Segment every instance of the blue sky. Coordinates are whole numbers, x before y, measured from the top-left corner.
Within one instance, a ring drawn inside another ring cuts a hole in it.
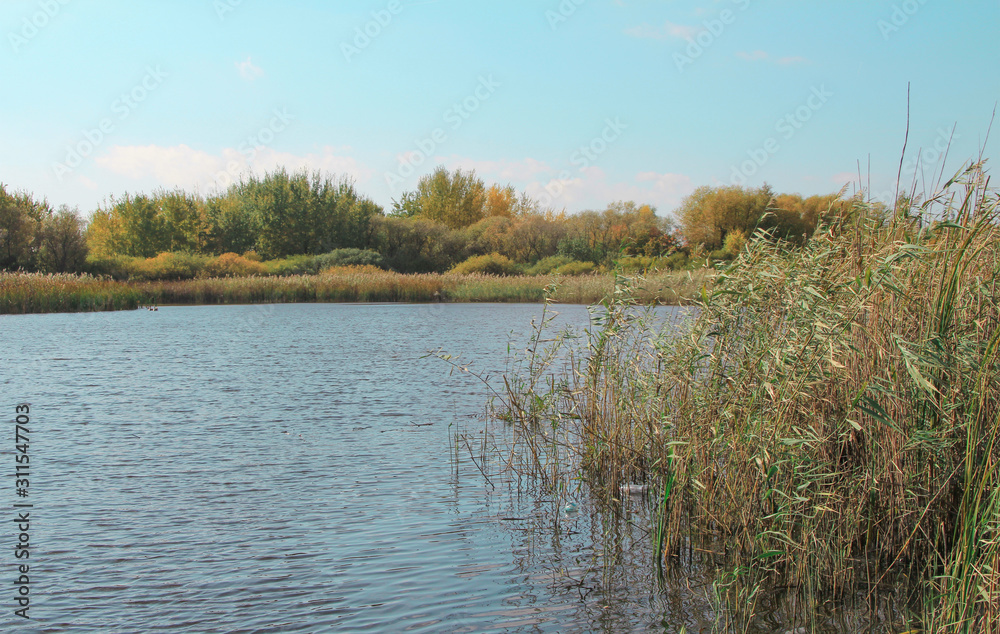
[[[280,165],[351,176],[361,191],[386,206],[437,165],[474,170],[488,182],[510,183],[560,210],[599,209],[618,199],[654,204],[664,216],[697,186],[737,183],[811,195],[857,186],[858,172],[877,198],[893,191],[906,127],[907,83],[911,85],[910,134],[904,178],[927,190],[938,171],[953,172],[971,158],[997,155],[997,133],[985,141],[994,107],[1000,98],[1000,2],[895,1],[681,0],[361,0],[268,2],[264,0],[4,0],[0,5],[0,72],[5,84],[0,106],[0,183],[88,213],[112,195],[177,187],[208,194],[250,170],[261,172]],[[941,152],[955,130],[946,162]]]

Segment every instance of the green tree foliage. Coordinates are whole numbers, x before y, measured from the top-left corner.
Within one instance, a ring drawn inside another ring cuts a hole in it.
[[[88,252],[83,232],[83,223],[75,211],[63,207],[42,222],[40,234],[37,267],[40,271],[52,273],[66,273],[82,271],[85,265]]]
[[[224,193],[205,200],[180,191],[158,192],[152,196],[128,194],[94,213],[87,231],[87,243],[97,258],[127,256],[149,258],[164,252],[186,252],[210,255],[255,251],[265,258],[272,259],[302,254],[316,255],[340,248],[367,248],[371,240],[370,219],[383,213],[378,205],[358,193],[352,181],[303,172],[290,174],[283,169],[259,177],[252,176],[233,185]]]
[[[536,201],[509,185],[487,185],[472,171],[438,169],[420,179],[417,189],[402,194],[387,217],[376,203],[360,194],[351,180],[307,172],[280,170],[246,178],[208,199],[178,190],[121,196],[94,211],[81,240],[81,223],[68,209],[58,212],[24,194],[11,194],[0,185],[0,267],[49,271],[78,271],[88,249],[91,259],[85,266],[90,272],[120,275],[196,274],[212,258],[225,254],[238,270],[250,270],[232,253],[261,264],[267,274],[317,273],[318,267],[346,263],[386,267],[401,272],[443,272],[470,258],[496,254],[524,269],[554,271],[559,266],[583,262],[604,268],[620,266],[623,260],[639,269],[696,266],[709,260],[731,258],[758,229],[766,229],[776,238],[802,244],[820,222],[850,214],[856,203],[833,195],[806,198],[793,194],[775,196],[770,188],[702,187],[685,199],[679,210],[684,239],[670,218],[658,216],[654,207],[629,201],[614,202],[603,209],[569,215],[541,209]],[[909,214],[916,203],[901,197],[894,213]],[[883,205],[886,219],[894,212]]]
[[[254,237],[253,249],[266,259],[280,258],[298,254],[322,254],[338,248],[366,248],[371,237],[369,223],[372,217],[382,215],[382,209],[372,201],[360,195],[351,180],[345,178],[338,180],[315,173],[301,172],[290,174],[281,169],[261,177],[251,177],[233,186],[227,196],[238,201],[235,209],[230,210],[229,227],[248,230]]]
[[[51,215],[51,210],[46,202],[35,201],[31,195],[24,193],[9,193],[4,185],[0,184],[0,268],[8,270],[22,269],[29,271],[35,270],[37,253],[39,246],[38,241],[44,220]]]
[[[376,216],[372,218],[373,228],[373,247],[383,256],[385,264],[393,270],[406,273],[414,272],[438,272],[447,270],[458,261],[465,250],[466,242],[460,232],[451,229],[443,224],[419,217]]]
[[[82,270],[87,253],[82,231],[82,222],[75,212],[63,206],[55,213],[47,202],[35,200],[29,193],[9,193],[4,185],[0,184],[0,269],[49,272],[78,272]]]
[[[205,206],[202,231],[204,249],[206,253],[218,254],[231,253],[244,253],[255,249],[257,238],[254,221],[240,197],[238,190],[235,186],[225,193],[208,199]]]
[[[487,199],[485,183],[476,176],[475,171],[465,172],[459,169],[452,173],[440,165],[433,173],[420,179],[415,197],[418,214],[424,218],[442,223],[451,228],[462,228],[473,224],[484,218]]]
[[[96,257],[109,258],[117,255],[150,258],[164,252],[198,251],[202,245],[202,218],[204,202],[196,196],[177,190],[169,192],[161,190],[150,196],[144,194],[132,195],[127,193],[120,199],[112,198],[109,205],[94,212],[87,230],[87,244]]]

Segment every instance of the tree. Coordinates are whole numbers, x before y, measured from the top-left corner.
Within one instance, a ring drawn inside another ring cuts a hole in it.
[[[476,176],[475,171],[467,172],[458,169],[452,174],[442,166],[438,166],[433,174],[420,178],[416,194],[416,203],[420,216],[446,225],[451,228],[467,227],[481,220],[485,216],[486,198],[486,188],[483,182]]]
[[[75,211],[63,206],[54,214],[46,218],[42,223],[38,259],[38,267],[41,271],[56,273],[79,272],[83,270],[88,252],[83,231],[83,222]]]
[[[230,187],[224,201],[210,201],[209,213],[216,237],[211,241],[216,247],[225,246],[226,251],[240,252],[253,249],[268,260],[302,254],[319,254],[340,248],[368,248],[370,240],[370,222],[373,217],[382,215],[382,208],[358,193],[352,180],[346,178],[336,179],[319,173],[298,172],[291,174],[282,169],[260,177],[252,176]]]
[[[723,245],[727,234],[731,231],[739,230],[749,237],[762,226],[774,195],[770,186],[766,184],[756,190],[739,186],[700,187],[683,200],[677,214],[681,220],[685,237],[690,244],[699,244],[710,250],[720,249]]]
[[[0,183],[0,269],[14,270],[18,269],[35,270],[39,238],[42,222],[52,213],[47,201],[35,201],[30,194],[24,193],[9,194],[4,185]]]
[[[248,209],[235,191],[232,190],[224,194],[213,197],[206,201],[202,223],[201,236],[202,249],[207,254],[218,255],[231,252],[244,253],[255,249],[257,233]]]
[[[373,240],[375,248],[384,258],[385,263],[394,270],[405,273],[442,272],[449,269],[462,258],[466,243],[460,231],[452,230],[443,224],[419,217],[378,216],[372,219],[375,226]]]
[[[677,243],[669,238],[661,241],[662,237],[672,232],[672,223],[669,219],[657,216],[655,208],[649,205],[640,205],[632,201],[620,201],[609,204],[604,211],[586,211],[565,218],[565,237],[559,242],[558,253],[584,261],[591,261],[596,264],[607,263],[621,253],[628,254],[646,254],[647,248],[651,255],[660,255],[662,250],[672,248]]]
[[[201,251],[203,246],[201,233],[204,202],[195,196],[179,190],[155,192],[153,200],[164,232],[163,238],[164,242],[161,246],[167,251],[174,252],[196,252]]]

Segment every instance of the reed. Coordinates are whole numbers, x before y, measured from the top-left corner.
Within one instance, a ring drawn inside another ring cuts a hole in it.
[[[608,297],[614,290],[613,276],[607,275],[565,276],[500,276],[484,274],[399,274],[367,265],[329,268],[317,275],[237,277],[139,283],[138,288],[159,304],[197,304],[311,302],[541,302],[545,297],[545,287],[555,285],[555,300],[567,303],[596,303]],[[650,279],[649,288],[643,291],[642,302],[678,303],[694,299],[707,274],[700,272],[665,273]]]
[[[0,314],[11,314],[98,311],[134,309],[145,300],[143,293],[128,284],[92,277],[88,275],[25,273],[0,272]]]
[[[499,276],[484,274],[400,274],[369,265],[328,268],[315,275],[227,277],[124,282],[83,275],[56,275],[0,273],[0,313],[49,312],[131,309],[142,304],[179,305],[314,302],[542,302],[548,286],[554,288],[552,297],[561,302],[587,304],[605,300],[614,290],[613,276],[606,275],[559,276]],[[697,271],[665,273],[649,278],[647,286],[640,293],[641,301],[652,303],[683,303],[693,299],[709,273]]]
[[[601,508],[614,508],[624,482],[649,484],[657,517],[650,534],[661,570],[692,559],[717,572],[714,587],[721,630],[760,631],[777,602],[785,605],[793,625],[819,630],[821,606],[833,600],[887,620],[887,627],[935,632],[1000,632],[1000,239],[998,197],[977,163],[920,206],[888,215],[858,200],[848,212],[825,224],[801,250],[758,237],[701,294],[692,323],[665,327],[636,304],[644,282],[624,278],[578,348],[555,351],[572,340],[558,337],[549,348],[534,348],[520,371],[509,376],[500,414],[512,423],[514,455],[509,459],[556,490],[579,477]],[[570,373],[558,373],[555,360],[573,360]],[[889,598],[898,618],[882,609]]]

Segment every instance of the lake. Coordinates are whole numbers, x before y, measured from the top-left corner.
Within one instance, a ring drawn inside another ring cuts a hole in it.
[[[205,632],[375,631],[666,631],[711,623],[703,593],[666,591],[652,582],[644,532],[649,510],[636,505],[613,567],[600,553],[608,532],[582,505],[579,513],[560,512],[559,502],[518,489],[516,476],[486,481],[464,447],[452,448],[455,434],[481,431],[489,392],[483,382],[426,353],[442,347],[498,384],[509,350],[525,347],[540,305],[451,304],[411,305],[286,304],[282,305],[168,307],[115,313],[0,316],[0,382],[5,423],[13,427],[15,404],[30,402],[30,497],[16,498],[13,477],[4,482],[5,507],[30,501],[30,623],[14,616],[16,564],[11,548],[4,551],[0,626],[19,625],[37,631],[145,632],[160,629]],[[563,322],[585,326],[590,316],[583,306],[558,306]],[[5,544],[18,539],[13,509],[2,520]],[[8,432],[2,451],[13,462],[14,434]]]

